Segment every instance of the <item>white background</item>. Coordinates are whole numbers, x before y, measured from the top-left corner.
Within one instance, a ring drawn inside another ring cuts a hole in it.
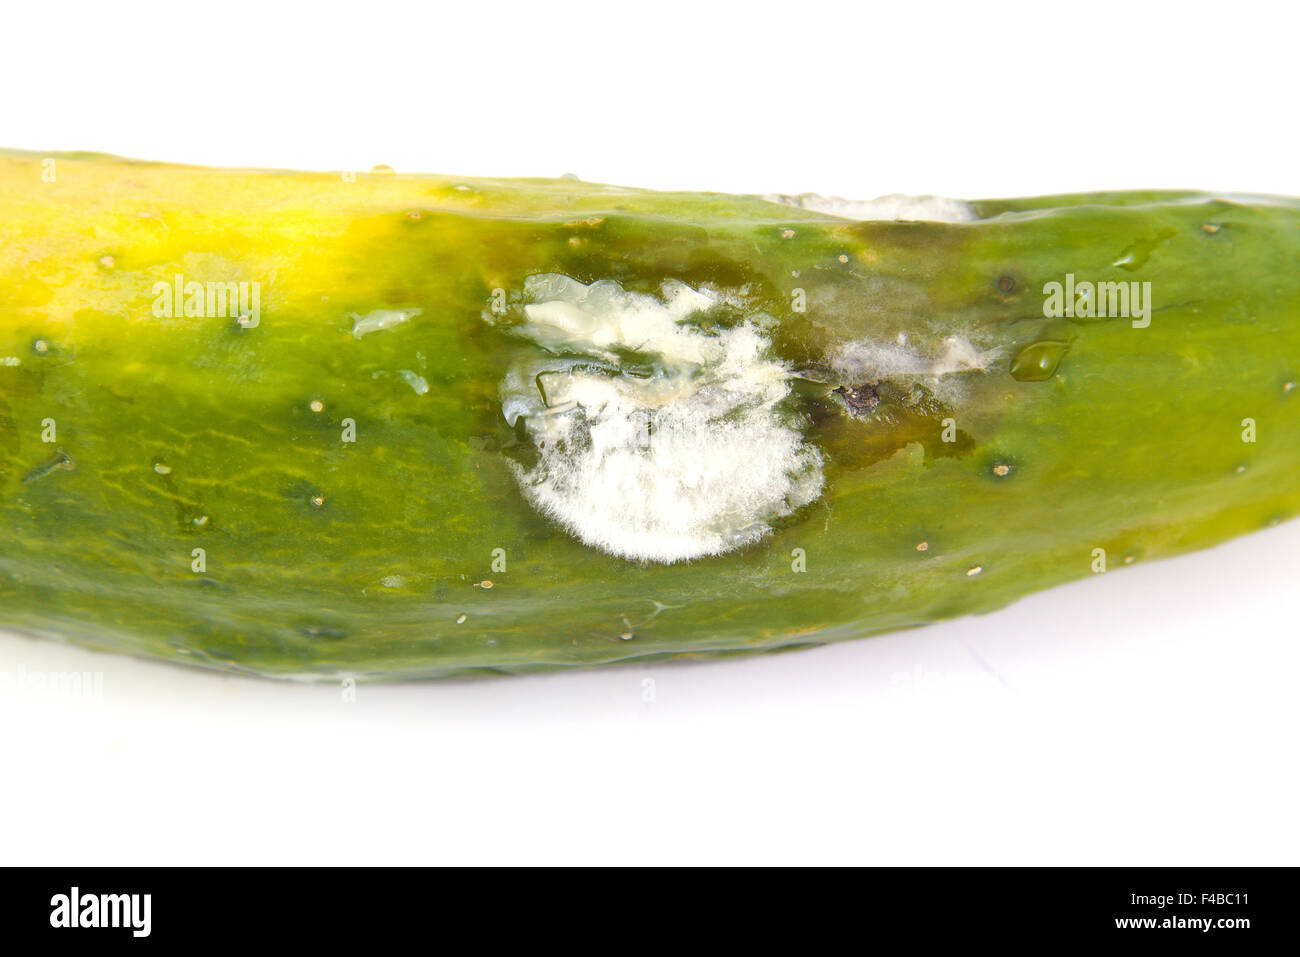
[[[102,701],[0,696],[0,862],[57,864],[458,862],[1297,863],[1298,524],[1294,523],[1194,555],[1118,571],[1032,597],[993,615],[805,653],[723,663],[623,668],[533,678],[360,688],[356,704],[341,704],[339,689],[236,679],[98,655],[18,637],[0,635],[0,671],[103,671]],[[1179,187],[1300,194],[1294,113],[1296,13],[1283,5],[1090,3],[1073,12],[1045,4],[851,4],[371,3],[353,4],[20,4],[5,8],[0,76],[0,145],[37,150],[90,149],[155,159],[214,164],[559,176],[660,188],[837,193],[861,199],[896,191],[978,197],[1110,188]]]

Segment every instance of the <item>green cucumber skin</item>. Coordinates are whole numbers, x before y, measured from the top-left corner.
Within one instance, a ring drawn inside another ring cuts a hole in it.
[[[1198,548],[1296,515],[1300,456],[1300,208],[1293,200],[1223,200],[1184,193],[977,203],[974,223],[852,223],[744,197],[618,191],[564,180],[535,182],[198,170],[58,154],[59,181],[40,189],[41,156],[0,153],[0,336],[0,382],[0,626],[102,649],[269,676],[393,679],[513,672],[690,654],[712,655],[827,643],[994,609],[1030,592],[1093,574],[1094,549],[1105,549],[1110,569]],[[526,276],[545,271],[652,292],[664,278],[750,290],[753,306],[779,319],[773,349],[794,367],[815,369],[833,347],[909,323],[927,334],[981,330],[1011,355],[1042,338],[1070,343],[1057,373],[1044,381],[1017,381],[1005,364],[975,376],[957,407],[864,420],[847,415],[828,382],[801,384],[808,436],[826,455],[826,490],[759,546],[676,565],[629,563],[582,544],[526,504],[507,466],[515,436],[500,414],[499,383],[510,358],[526,347],[483,320],[494,287],[517,291]],[[153,318],[150,288],[179,270],[195,280],[243,275],[263,282],[261,323],[245,330],[225,318]],[[1070,273],[1094,281],[1151,281],[1153,321],[1044,319],[1042,287]],[[402,306],[422,309],[412,321],[356,339],[348,314]],[[419,395],[396,374],[407,368],[425,377],[430,391]],[[956,419],[960,442],[939,440],[945,417]],[[807,313],[790,311],[794,288],[806,289]],[[342,419],[355,420],[357,442],[341,442]],[[192,572],[192,549],[206,550],[206,572]],[[57,442],[41,442],[45,420],[57,423]],[[1243,419],[1255,421],[1255,442],[1242,442]]]

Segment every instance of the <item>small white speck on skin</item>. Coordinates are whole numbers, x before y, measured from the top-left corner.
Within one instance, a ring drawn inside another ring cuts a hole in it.
[[[172,468],[162,463],[156,463],[154,466],[154,471],[161,475],[166,475],[172,473]]]
[[[48,342],[42,338],[35,341],[34,346],[35,351],[39,354],[44,354],[48,352],[50,347]]]
[[[792,239],[795,235],[795,230],[786,228],[782,230],[781,234],[782,238],[787,239]]]
[[[209,519],[208,515],[203,515],[193,519],[193,523],[197,526],[203,527],[208,523]]]
[[[494,587],[494,583],[490,580],[484,580],[475,584],[475,587],[479,587],[485,589],[490,589]]]
[[[467,620],[467,614],[461,614],[456,620],[456,624],[464,624]]]
[[[110,255],[107,255],[100,257],[99,262],[102,267],[106,269],[113,269],[116,265],[114,257]]]
[[[1283,389],[1284,393],[1288,393],[1292,392],[1295,388],[1296,384],[1295,382],[1288,382],[1284,384]]]
[[[413,390],[418,395],[423,395],[428,393],[429,389],[427,380],[422,377],[411,370],[403,369],[397,373]]]
[[[841,264],[845,264],[849,262],[849,258],[846,254],[842,254],[838,256],[838,260]]]
[[[967,577],[974,577],[982,573],[982,566],[977,565],[968,569],[966,573]]]
[[[928,542],[922,541],[915,546],[915,550],[919,552],[923,552],[927,551],[929,547]]]
[[[312,412],[317,413],[323,411],[324,405],[320,400],[312,400],[310,404],[310,408]]]
[[[401,324],[421,315],[423,309],[417,308],[406,309],[376,309],[362,316],[355,313],[349,314],[353,321],[352,336],[359,338],[377,331],[385,330]]]

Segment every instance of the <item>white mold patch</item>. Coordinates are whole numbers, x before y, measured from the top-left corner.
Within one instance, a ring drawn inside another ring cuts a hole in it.
[[[971,206],[964,201],[934,196],[912,196],[893,194],[866,201],[845,199],[837,196],[829,197],[811,193],[796,195],[771,195],[763,197],[769,201],[824,213],[842,218],[859,221],[870,220],[923,221],[957,223],[971,221],[977,218]]]
[[[882,381],[911,382],[926,386],[937,398],[949,403],[960,403],[965,389],[964,374],[986,372],[1002,361],[1004,351],[998,347],[982,348],[965,335],[950,335],[922,346],[901,333],[892,344],[858,339],[842,344],[828,356],[829,365],[843,383],[878,383]]]
[[[852,341],[838,348],[831,356],[831,366],[842,375],[853,380],[914,377],[936,378],[964,372],[985,371],[995,362],[1000,354],[999,349],[981,349],[963,336],[953,335],[943,339],[934,353],[926,354],[911,347],[905,338],[895,344],[882,344],[865,341]]]
[[[724,553],[761,540],[772,531],[772,522],[815,500],[823,490],[822,455],[802,438],[803,419],[790,407],[791,369],[771,356],[763,316],[728,322],[700,322],[724,301],[721,293],[667,280],[657,296],[629,291],[613,280],[585,285],[562,275],[546,274],[527,279],[520,321],[509,330],[546,350],[510,369],[502,385],[502,411],[511,426],[520,422],[536,453],[534,464],[513,466],[527,500],[584,542],[630,560],[675,562]]]

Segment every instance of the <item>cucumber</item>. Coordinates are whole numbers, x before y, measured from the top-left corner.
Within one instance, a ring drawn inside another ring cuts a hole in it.
[[[820,645],[994,609],[1036,589],[1219,542],[1296,515],[1300,456],[1300,204],[1291,199],[1152,192],[866,206],[813,199],[650,192],[577,182],[199,169],[92,155],[0,152],[0,626],[96,648],[246,673],[287,677],[425,678]]]

